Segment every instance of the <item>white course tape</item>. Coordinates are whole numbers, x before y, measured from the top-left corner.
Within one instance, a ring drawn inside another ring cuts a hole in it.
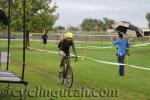
[[[122,64],[120,63],[121,64],[112,62],[105,61],[94,59],[90,57],[85,57],[88,59],[93,61],[102,63],[106,64],[115,65],[124,65],[126,64]]]
[[[85,57],[88,59],[93,61],[102,63],[106,64],[115,65],[123,65],[128,66],[133,68],[146,70],[150,70],[150,68],[146,68],[133,65],[124,64],[111,62],[99,60],[88,57]]]
[[[113,48],[117,46],[101,46],[103,47],[99,46],[93,46],[95,45],[91,46],[93,45],[89,46],[88,45],[86,46],[76,45],[76,48],[83,49],[87,48],[90,49],[102,49]],[[150,43],[145,43],[143,44],[139,44],[131,45],[131,47],[137,47],[150,45]],[[56,47],[57,47],[57,45],[51,45],[49,46]]]
[[[133,68],[145,70],[149,70],[150,72],[150,68],[147,68],[133,65],[123,64],[119,63],[111,62],[100,60],[94,59],[90,57],[85,57],[85,58],[93,61],[98,62],[105,64],[114,65],[123,65],[128,66]],[[29,47],[29,49],[43,52],[44,51],[45,51],[47,50],[44,50],[36,49]],[[51,51],[46,51],[48,52],[50,53],[57,54],[60,52]],[[84,57],[82,56],[77,56],[80,57]],[[73,55],[71,54],[71,56],[75,56]]]
[[[35,48],[28,47],[29,49],[38,51],[45,52],[43,51],[55,54],[56,54],[60,53],[55,51],[50,51],[38,49],[33,49]],[[76,56],[72,54],[71,54],[71,56]],[[81,57],[83,56],[79,56],[77,57]]]
[[[95,48],[99,49],[112,48],[114,47],[112,46],[105,47],[95,46],[86,46],[84,47],[75,47],[78,48],[84,48],[93,49],[97,49]]]
[[[39,51],[43,52],[47,50],[36,49],[29,47],[28,46],[29,49]],[[47,52],[55,54],[58,54],[60,52],[51,51],[47,51]]]
[[[82,50],[82,48],[95,49],[99,49],[112,48],[117,46],[109,46],[105,47],[97,46],[84,46],[86,47],[79,46],[75,47],[77,48],[81,48]],[[150,43],[143,43],[145,44],[141,44],[131,45],[131,47],[137,47],[150,45]]]
[[[140,44],[132,45],[130,46],[136,47],[143,46],[150,45],[150,43],[143,43],[145,44]]]

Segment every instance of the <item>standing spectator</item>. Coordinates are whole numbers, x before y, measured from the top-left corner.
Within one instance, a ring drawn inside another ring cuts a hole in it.
[[[113,37],[112,41],[113,45],[117,45],[118,47],[117,51],[118,61],[119,64],[123,64],[121,65],[119,65],[119,74],[120,76],[124,76],[124,62],[125,56],[127,53],[129,45],[128,46],[128,41],[123,37],[123,33],[119,32],[118,33],[119,39],[116,40],[116,37]]]
[[[47,41],[48,37],[47,32],[43,32],[45,33],[42,35],[43,45],[44,43],[44,47],[46,50]]]

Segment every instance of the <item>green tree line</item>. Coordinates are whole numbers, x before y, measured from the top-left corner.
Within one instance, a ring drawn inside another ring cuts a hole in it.
[[[106,31],[108,29],[112,29],[113,27],[112,26],[115,22],[116,21],[112,19],[108,19],[107,17],[104,17],[103,20],[97,19],[88,18],[84,19],[82,23],[81,24],[81,29],[87,31]]]
[[[65,27],[61,26],[60,26],[55,27],[59,30],[63,30],[74,31],[84,30],[85,31],[106,31],[108,29],[113,29],[112,25],[115,23],[115,20],[107,18],[108,17],[103,17],[103,20],[98,19],[86,18],[81,22],[80,26],[76,27],[77,26],[68,26],[65,30]]]
[[[26,23],[27,29],[31,32],[43,32],[43,30],[55,30],[55,31],[59,30],[63,30],[66,28],[62,26],[58,26],[54,27],[55,23],[59,16],[58,15],[56,12],[57,6],[52,0],[25,0],[27,1],[26,6]],[[102,19],[85,18],[82,22],[81,21],[80,27],[71,26],[67,27],[67,30],[79,31],[81,28],[81,30],[90,31],[107,31],[105,30],[114,28],[112,26],[115,22],[115,20],[105,17]],[[11,21],[10,19],[11,25],[11,30],[16,31],[22,31],[23,8],[22,1],[23,0],[11,0],[9,1],[11,1]],[[6,13],[8,16],[8,2],[9,0],[5,0],[0,0],[0,8],[2,8]],[[145,16],[148,22],[148,25],[150,29],[150,12],[148,12]],[[3,26],[1,23],[0,26],[1,28],[5,28],[7,26]]]
[[[55,23],[58,18],[58,14],[56,14],[56,10],[57,8],[56,4],[51,1],[53,0],[26,0],[26,23],[27,29],[31,32],[43,32],[43,30],[52,30]],[[22,0],[11,0],[11,18],[10,23],[11,21],[11,29],[15,31],[22,31],[22,27],[23,11],[23,5]],[[8,16],[8,1],[10,0],[0,0],[0,6],[6,13]]]
[[[150,13],[149,11],[146,15],[146,18],[148,22],[148,26],[150,29]]]

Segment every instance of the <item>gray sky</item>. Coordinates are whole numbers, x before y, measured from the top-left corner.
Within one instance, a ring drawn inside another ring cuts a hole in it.
[[[56,23],[56,25],[69,26],[67,25],[79,26],[83,20],[83,19],[88,18],[93,18],[102,19],[103,17],[107,17],[111,19],[115,19],[117,21],[128,21],[135,25],[139,27],[147,27],[148,25],[148,23],[145,17],[146,13],[149,12],[150,12],[150,0],[55,0],[58,6],[57,12],[60,14],[59,18]]]

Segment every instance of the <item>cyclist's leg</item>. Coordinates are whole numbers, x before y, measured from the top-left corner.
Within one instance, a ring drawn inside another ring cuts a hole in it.
[[[60,67],[63,66],[63,65],[66,55],[64,51],[61,51],[59,52],[61,57]]]
[[[70,69],[71,65],[70,62],[71,64],[71,59],[69,58],[65,59],[67,60],[67,73],[65,73],[69,75],[70,73]],[[66,56],[70,56],[70,54],[68,53],[66,53]]]
[[[67,58],[66,59],[66,65],[69,66],[70,66],[70,60],[69,56],[70,58],[70,53],[69,52],[65,52]]]

